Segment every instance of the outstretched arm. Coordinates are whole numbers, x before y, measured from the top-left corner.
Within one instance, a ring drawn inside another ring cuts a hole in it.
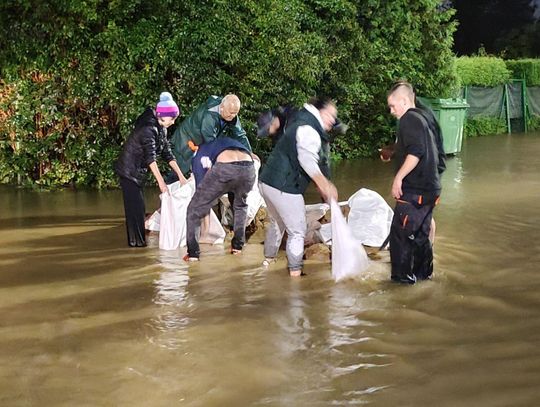
[[[319,135],[312,127],[305,125],[298,128],[296,136],[297,146],[297,153],[299,162],[301,166],[308,175],[315,183],[322,197],[329,203],[332,198],[337,201],[338,196],[336,187],[322,174],[319,165],[319,151],[321,148],[321,141]]]
[[[149,167],[158,183],[161,192],[164,193],[168,192],[168,189],[160,172],[157,164],[154,160],[149,166]]]

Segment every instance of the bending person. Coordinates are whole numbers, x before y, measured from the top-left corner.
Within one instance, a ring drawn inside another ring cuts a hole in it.
[[[264,245],[265,265],[275,260],[285,231],[289,234],[286,248],[289,274],[294,277],[302,275],[304,247],[306,228],[305,204],[303,195],[310,181],[314,181],[323,198],[328,202],[332,199],[337,199],[337,190],[329,180],[329,140],[327,132],[331,130],[337,118],[337,109],[331,99],[313,99],[296,114],[271,153],[260,175],[260,190],[266,203],[270,219],[270,224],[267,229]]]
[[[158,155],[163,158],[175,172],[182,183],[186,181],[171,151],[167,136],[167,128],[174,123],[180,112],[170,93],[164,91],[160,96],[160,100],[155,109],[149,107],[137,118],[134,129],[124,144],[123,149],[115,165],[115,172],[119,177],[123,196],[126,224],[128,245],[132,247],[142,247],[146,246],[144,221],[145,211],[143,188],[147,173],[149,168],[158,183],[161,192],[169,192],[156,162]]]
[[[186,237],[187,247],[187,254],[182,258],[186,261],[198,261],[200,256],[199,239],[202,219],[206,217],[219,198],[226,193],[232,193],[235,197],[233,204],[234,218],[234,234],[231,244],[231,254],[240,254],[245,242],[245,232],[247,212],[247,204],[246,199],[249,192],[252,188],[256,178],[252,155],[243,144],[238,141],[225,137],[201,145],[197,153],[197,165],[194,165],[194,175],[199,184],[187,209],[187,233]]]
[[[192,159],[201,144],[210,142],[222,137],[229,137],[238,141],[242,144],[249,153],[253,152],[251,146],[238,116],[241,106],[239,98],[236,95],[230,94],[223,97],[211,96],[203,103],[177,127],[171,138],[172,151],[185,177],[190,173]]]

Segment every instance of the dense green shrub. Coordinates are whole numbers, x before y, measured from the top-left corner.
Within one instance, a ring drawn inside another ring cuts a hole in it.
[[[507,128],[505,118],[477,116],[472,118],[468,117],[466,118],[464,128],[464,135],[467,137],[472,137],[490,135],[501,134],[507,132]]]
[[[507,68],[504,60],[500,58],[488,56],[472,56],[474,57],[463,56],[456,59],[458,77],[462,86],[468,86],[466,85],[491,87],[507,83],[511,77],[511,73]]]
[[[351,158],[373,154],[377,147],[391,139],[394,126],[387,112],[385,92],[395,79],[407,78],[415,84],[419,94],[437,97],[449,96],[457,83],[451,48],[454,23],[450,22],[452,11],[439,8],[440,0],[396,0],[391,2],[339,0],[159,0],[94,0],[83,2],[64,0],[5,0],[0,5],[0,36],[5,40],[0,52],[0,73],[3,80],[0,91],[0,181],[9,182],[21,176],[27,183],[48,186],[71,184],[103,187],[115,184],[112,164],[136,116],[148,105],[154,105],[160,91],[169,89],[186,115],[211,94],[238,93],[243,103],[241,119],[254,145],[263,148],[264,144],[254,140],[255,120],[259,112],[286,102],[299,105],[312,95],[325,94],[336,98],[342,120],[350,124],[349,133],[334,140],[333,157]]]
[[[530,116],[527,121],[528,131],[540,131],[540,116]]]
[[[519,79],[525,79],[527,86],[540,86],[540,59],[521,59],[519,60],[507,60],[506,64],[508,68],[512,73],[512,78]]]

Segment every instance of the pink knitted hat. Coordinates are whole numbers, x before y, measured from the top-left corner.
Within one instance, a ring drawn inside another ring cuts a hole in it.
[[[158,117],[177,117],[180,112],[179,108],[173,99],[171,94],[168,92],[162,92],[160,95],[160,100],[156,107],[156,113]]]

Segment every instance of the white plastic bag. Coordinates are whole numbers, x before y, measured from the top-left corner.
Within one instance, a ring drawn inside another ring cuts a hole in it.
[[[362,188],[349,198],[348,203],[350,210],[348,217],[348,223],[352,231],[353,236],[362,243],[367,246],[378,247],[383,244],[389,234],[393,215],[393,211],[383,198],[376,192],[368,189]]]
[[[246,200],[248,206],[246,220],[246,226],[250,224],[254,219],[261,206],[265,207],[266,205],[264,200],[259,190],[258,185],[258,176],[259,170],[261,166],[261,162],[255,159],[254,164],[255,172],[256,176],[254,184],[251,190],[248,194]]]
[[[159,248],[165,250],[173,250],[177,249],[179,245],[185,245],[186,231],[186,216],[187,208],[195,191],[195,187],[194,180],[190,180],[187,184],[181,185],[179,181],[172,184],[168,185],[169,193],[163,193],[160,195],[161,201],[161,211],[159,230]]]
[[[330,205],[332,217],[331,225],[332,233],[332,276],[336,282],[348,278],[359,276],[369,265],[369,261],[365,250],[360,242],[354,238],[337,202],[332,200]]]
[[[223,243],[226,235],[226,233],[224,229],[212,208],[210,211],[210,218],[209,227],[207,232],[204,236],[200,236],[200,243],[221,244]]]
[[[150,231],[159,232],[160,219],[161,215],[160,214],[160,210],[156,210],[145,222],[145,229]]]
[[[330,208],[329,204],[323,203],[317,203],[315,204],[311,204],[305,205],[306,215],[306,223],[311,223],[309,222],[317,221],[324,217],[327,212]]]
[[[154,222],[158,220],[157,229],[160,233],[159,238],[159,248],[163,250],[174,250],[181,246],[186,246],[186,220],[187,208],[195,192],[195,184],[193,178],[186,184],[181,186],[180,182],[176,182],[168,186],[169,190],[169,194],[161,194],[161,207],[160,212],[156,211],[153,216]],[[205,243],[218,244],[224,243],[226,233],[219,221],[213,210],[210,210],[210,216],[209,229],[203,238]],[[154,216],[157,212],[158,216]]]
[[[332,227],[331,223],[323,223],[318,231],[319,237],[321,242],[327,245],[332,245]],[[331,207],[327,204],[317,204],[320,205],[326,205],[323,207],[321,206],[321,209],[325,209],[325,210],[324,214]],[[340,202],[338,203],[339,207],[341,207],[347,205],[347,202]],[[306,205],[306,210],[307,212],[307,208],[311,205]]]

